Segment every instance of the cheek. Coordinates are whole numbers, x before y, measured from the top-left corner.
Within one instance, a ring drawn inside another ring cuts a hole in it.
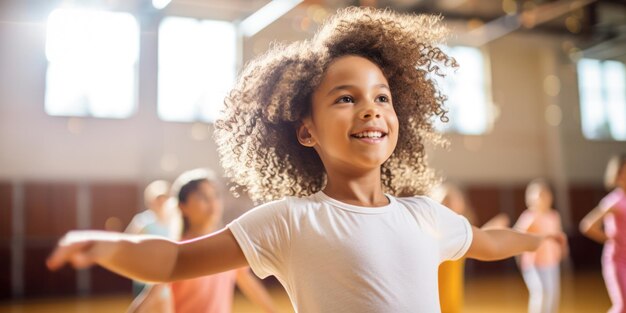
[[[394,112],[394,114],[388,119],[388,126],[390,129],[392,137],[396,143],[399,137],[399,122],[397,117]]]

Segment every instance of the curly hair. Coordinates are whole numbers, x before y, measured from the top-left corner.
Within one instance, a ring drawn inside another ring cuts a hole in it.
[[[265,201],[288,196],[306,196],[322,189],[326,181],[324,166],[314,149],[300,145],[296,136],[296,130],[302,120],[311,113],[311,97],[329,65],[337,58],[348,55],[362,56],[377,64],[389,83],[399,123],[398,143],[390,158],[382,164],[381,174],[384,191],[393,194],[423,194],[434,183],[435,175],[427,166],[424,145],[426,140],[439,141],[440,137],[435,134],[432,123],[437,115],[444,123],[447,119],[443,104],[446,98],[439,90],[431,74],[443,76],[442,68],[458,66],[455,60],[436,47],[448,35],[440,16],[422,15],[406,15],[387,10],[352,7],[340,10],[326,21],[312,39],[288,44],[275,44],[264,54],[246,65],[225,101],[224,115],[215,123],[215,137],[225,174],[234,181],[233,191],[242,186],[254,201]]]

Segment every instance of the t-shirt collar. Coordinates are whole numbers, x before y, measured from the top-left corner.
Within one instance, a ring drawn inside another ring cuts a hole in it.
[[[324,202],[338,208],[345,210],[359,213],[370,214],[378,214],[387,212],[393,208],[396,202],[395,197],[387,194],[384,195],[389,199],[389,204],[379,207],[367,207],[354,205],[342,202],[338,200],[334,199],[327,195],[322,191],[320,191],[312,195],[314,198],[321,202]]]

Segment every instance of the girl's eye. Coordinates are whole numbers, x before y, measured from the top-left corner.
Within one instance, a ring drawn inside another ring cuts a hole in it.
[[[354,99],[350,96],[342,96],[336,100],[336,103],[353,103],[354,101]]]
[[[391,102],[388,100],[390,100],[388,96],[384,95],[379,95],[381,96],[378,96],[376,100],[380,102]]]

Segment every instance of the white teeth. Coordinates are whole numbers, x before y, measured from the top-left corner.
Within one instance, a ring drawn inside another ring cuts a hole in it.
[[[383,134],[382,132],[376,131],[366,131],[364,132],[358,133],[354,135],[355,137],[360,138],[381,138]]]

